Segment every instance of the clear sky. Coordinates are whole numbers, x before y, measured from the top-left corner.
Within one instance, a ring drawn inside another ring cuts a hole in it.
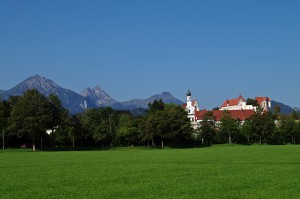
[[[191,0],[108,0],[0,0],[0,89],[7,90],[28,77],[38,74],[54,81],[61,86],[80,93],[84,88],[99,85],[115,99],[121,101],[137,98],[145,98],[164,91],[168,91],[181,100],[185,101],[188,87],[192,92],[192,97],[198,100],[201,109],[205,108],[209,109],[222,104],[225,99],[234,98],[241,94],[245,97],[266,96],[294,107],[300,107],[300,0],[294,0]]]

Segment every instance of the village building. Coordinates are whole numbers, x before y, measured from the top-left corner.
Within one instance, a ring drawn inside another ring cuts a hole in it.
[[[241,94],[238,98],[227,100],[225,100],[219,110],[213,110],[211,111],[213,114],[215,118],[216,123],[220,123],[221,120],[225,111],[227,111],[234,119],[238,120],[242,124],[255,113],[258,107],[256,106],[251,105],[247,105],[246,101]],[[187,103],[184,104],[183,107],[188,113],[188,118],[189,118],[194,129],[197,129],[200,125],[203,120],[203,116],[208,112],[206,109],[202,110],[200,110],[198,102],[195,100],[191,100],[191,98],[192,94],[191,94],[190,90],[188,90],[187,95]],[[271,107],[271,101],[269,97],[256,97],[257,104],[261,107],[263,111],[268,111]]]
[[[258,106],[248,105],[247,105],[246,101],[241,94],[238,98],[227,100],[225,100],[220,108],[220,110],[252,110],[256,111],[257,107]],[[264,111],[268,111],[271,107],[271,101],[269,97],[255,97],[255,99],[257,103],[262,109]]]

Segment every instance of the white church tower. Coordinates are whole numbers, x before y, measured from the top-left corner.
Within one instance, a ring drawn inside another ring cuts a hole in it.
[[[191,94],[190,90],[188,90],[187,95],[187,107],[192,107]]]
[[[192,94],[191,94],[190,90],[188,90],[187,95],[187,101],[186,106],[185,108],[188,113],[188,118],[189,118],[191,122],[195,122],[195,111],[199,111],[199,109],[198,102],[196,100],[192,100],[191,98]]]

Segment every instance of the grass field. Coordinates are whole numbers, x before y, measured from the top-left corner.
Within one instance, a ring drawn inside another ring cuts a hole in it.
[[[222,145],[207,148],[189,149],[163,149],[123,148],[106,151],[62,152],[44,152],[8,151],[0,152],[0,198],[113,198],[281,198],[300,198],[300,146],[228,146]]]

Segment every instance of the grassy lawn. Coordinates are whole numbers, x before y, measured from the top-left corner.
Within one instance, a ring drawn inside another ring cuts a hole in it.
[[[208,148],[188,149],[158,149],[124,148],[106,151],[60,152],[46,152],[10,151],[0,152],[0,198],[125,198],[281,198],[300,198],[300,146],[228,146],[222,145]]]

